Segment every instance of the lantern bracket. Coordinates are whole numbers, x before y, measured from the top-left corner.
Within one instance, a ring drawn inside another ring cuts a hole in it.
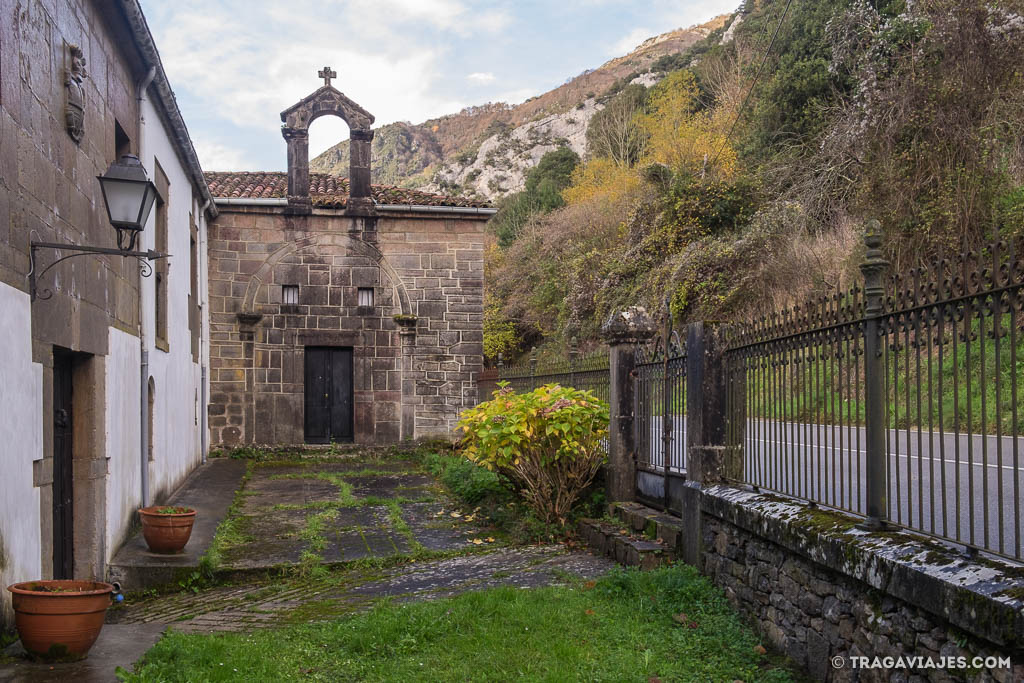
[[[146,261],[167,258],[171,255],[152,250],[142,251],[132,251],[115,248],[106,248],[72,244],[30,241],[30,267],[27,276],[31,301],[51,299],[53,292],[49,289],[38,290],[37,281],[56,265],[68,259],[84,255],[111,255],[137,258],[140,264],[140,272],[143,277],[149,277],[153,271],[152,265]],[[61,256],[38,272],[37,268],[36,253],[37,249],[50,249],[75,252]]]

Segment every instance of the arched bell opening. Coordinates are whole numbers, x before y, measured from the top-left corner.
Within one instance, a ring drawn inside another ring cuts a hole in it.
[[[370,185],[371,175],[371,145],[374,133],[371,128],[374,116],[329,84],[336,75],[328,66],[318,73],[326,84],[281,113],[282,134],[287,144],[288,188],[288,205],[292,213],[311,213],[309,158],[309,126],[321,116],[336,116],[345,121],[350,130],[349,197],[345,212],[351,215],[373,215],[373,205]]]

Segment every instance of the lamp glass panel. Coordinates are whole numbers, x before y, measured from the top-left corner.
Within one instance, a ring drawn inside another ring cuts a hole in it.
[[[104,186],[104,192],[111,221],[115,223],[128,224],[134,224],[138,221],[140,207],[146,197],[147,185],[143,183],[108,178],[103,180]],[[152,199],[149,202],[151,208]]]
[[[147,222],[157,196],[157,194],[154,186],[151,183],[146,185],[146,191],[147,193],[140,213],[139,214],[139,228],[140,230],[144,228]]]

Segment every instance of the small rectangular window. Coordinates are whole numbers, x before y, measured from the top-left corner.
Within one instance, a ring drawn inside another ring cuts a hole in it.
[[[358,307],[372,307],[374,304],[374,288],[358,288]]]
[[[115,134],[114,138],[115,146],[115,154],[114,159],[117,160],[126,154],[130,154],[132,150],[131,140],[121,125],[115,119]]]
[[[282,285],[282,304],[287,305],[298,305],[299,297],[299,287],[296,285]]]

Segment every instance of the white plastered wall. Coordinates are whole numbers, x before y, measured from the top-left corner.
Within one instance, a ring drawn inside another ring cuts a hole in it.
[[[193,188],[156,111],[148,99],[141,102],[144,120],[141,159],[150,178],[155,178],[155,159],[169,180],[168,223],[168,251],[171,255],[168,273],[168,351],[155,346],[155,275],[142,279],[142,318],[150,372],[154,384],[153,457],[148,463],[150,502],[159,502],[175,490],[201,461],[202,392],[201,387],[201,364],[192,358],[188,310],[191,239],[189,215],[193,215],[197,225],[199,246],[205,246],[206,223],[193,197]],[[134,344],[134,362],[107,379],[109,413],[107,442],[111,457],[108,485],[108,560],[123,542],[134,511],[141,505],[140,434],[142,414],[140,406],[141,379],[139,339],[128,335],[116,344]],[[155,249],[155,208],[140,238],[139,250]],[[205,303],[205,248],[198,251],[200,270],[200,301]],[[111,329],[111,355],[114,351],[116,331]],[[206,357],[206,349],[201,347],[201,359]],[[111,359],[110,366],[121,364]]]
[[[4,324],[0,326],[0,447],[0,566],[0,606],[2,623],[12,623],[9,592],[4,588],[12,582],[38,579],[41,575],[40,502],[39,489],[33,485],[33,461],[43,458],[42,445],[42,365],[32,362],[30,295],[0,282],[0,309],[4,314]]]
[[[108,459],[106,541],[107,562],[123,540],[123,534],[129,526],[141,499],[139,451],[140,435],[140,350],[138,337],[114,328],[109,328],[109,353],[105,365],[106,411],[105,422],[107,455]]]

